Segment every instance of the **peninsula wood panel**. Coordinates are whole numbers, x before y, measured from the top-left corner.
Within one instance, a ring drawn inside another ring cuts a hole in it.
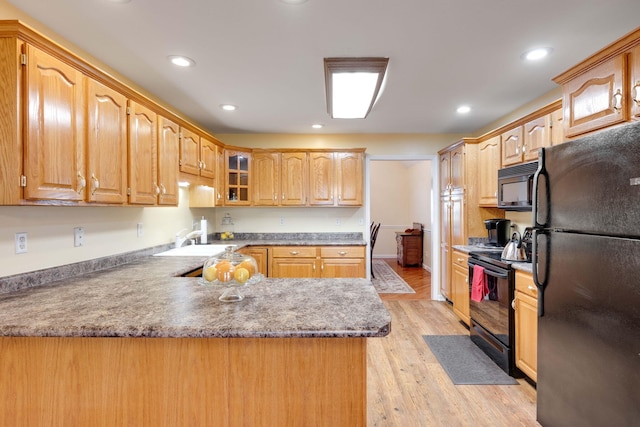
[[[95,427],[122,426],[160,427],[227,426],[325,425],[364,426],[366,422],[366,340],[362,338],[272,338],[264,339],[184,338],[17,337],[0,337],[0,426],[91,426]]]

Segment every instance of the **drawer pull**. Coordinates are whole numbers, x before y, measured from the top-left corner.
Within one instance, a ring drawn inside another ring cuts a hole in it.
[[[341,251],[337,253],[342,256],[348,255],[347,254],[347,252],[345,251]]]
[[[457,258],[457,262],[461,263],[465,260],[463,258]]]
[[[537,287],[536,287],[533,285],[528,285],[527,288],[528,289],[532,291],[537,291]]]
[[[294,256],[299,254],[299,252],[297,251],[290,251],[290,254]]]
[[[622,108],[622,96],[621,91],[619,88],[615,94],[614,93],[613,100],[613,108],[617,113],[621,112]]]

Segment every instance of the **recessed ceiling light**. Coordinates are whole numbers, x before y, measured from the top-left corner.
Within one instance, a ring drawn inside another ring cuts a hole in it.
[[[309,0],[279,0],[283,3],[288,4],[300,4],[304,3]]]
[[[222,104],[221,103],[220,108],[226,111],[233,111],[237,110],[238,107],[234,105],[230,104]]]
[[[536,61],[544,58],[550,54],[552,50],[551,48],[546,47],[544,48],[536,48],[528,51],[523,54],[522,57],[527,60],[532,61]]]
[[[182,67],[191,67],[195,66],[195,61],[190,58],[184,56],[174,55],[170,55],[172,56],[168,56],[168,58],[174,65]]]
[[[324,125],[322,124],[313,124],[311,127],[315,129],[320,129],[324,127]]]
[[[109,0],[110,2],[117,3],[128,3],[132,0]]]
[[[469,106],[465,105],[458,107],[456,111],[461,114],[465,114],[470,112],[471,110],[471,108]]]

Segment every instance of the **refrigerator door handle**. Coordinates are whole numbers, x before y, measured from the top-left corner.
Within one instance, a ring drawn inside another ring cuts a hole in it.
[[[548,174],[545,168],[545,148],[539,149],[538,168],[534,175],[533,180],[532,196],[533,226],[536,228],[542,228],[546,227],[549,221],[549,207],[550,203],[549,190],[549,184]],[[540,191],[544,191],[544,209],[541,209],[539,199]]]
[[[547,285],[548,269],[549,234],[546,230],[540,229],[533,229],[532,234],[532,272],[533,280],[538,289],[538,317],[542,317],[544,314],[544,291]],[[538,255],[539,253],[539,236],[545,236],[546,247],[544,250],[545,255],[541,260]],[[542,271],[543,275],[540,274]]]

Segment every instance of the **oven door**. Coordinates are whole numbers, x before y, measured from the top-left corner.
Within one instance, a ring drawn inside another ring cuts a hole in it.
[[[478,265],[484,268],[488,288],[489,292],[482,301],[478,302],[474,301],[470,298],[470,316],[473,321],[481,326],[507,347],[510,347],[510,303],[513,297],[513,291],[510,286],[512,277],[511,270],[498,267],[474,258],[469,258],[468,262],[469,268],[469,283],[473,283],[473,266]]]

